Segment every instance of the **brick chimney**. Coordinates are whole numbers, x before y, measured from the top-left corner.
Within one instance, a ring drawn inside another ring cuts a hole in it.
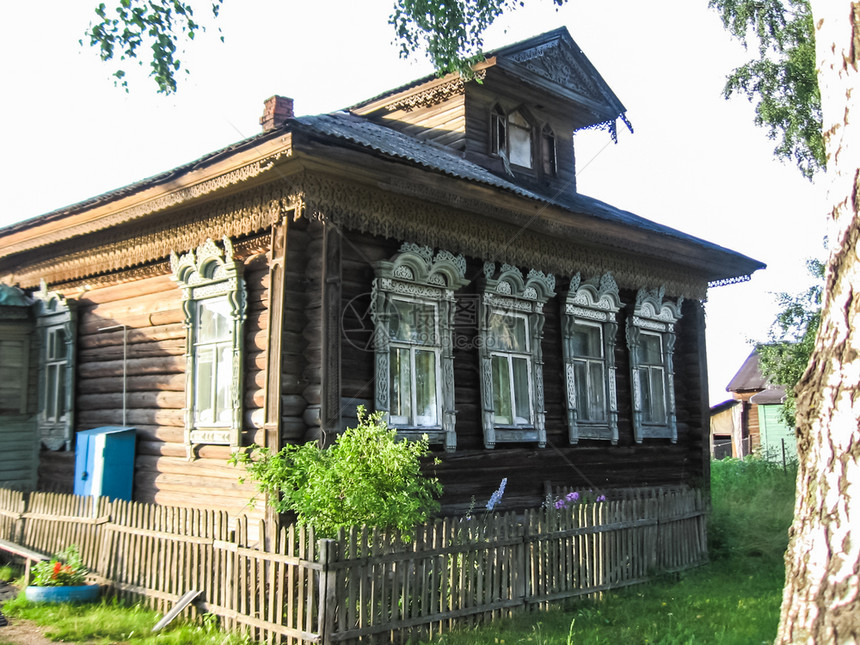
[[[294,117],[293,108],[293,99],[277,95],[275,95],[264,101],[264,112],[260,120],[264,132],[269,132],[281,126],[288,119]]]

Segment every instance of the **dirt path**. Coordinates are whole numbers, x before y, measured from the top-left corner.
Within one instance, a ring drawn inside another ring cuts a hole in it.
[[[51,641],[44,637],[42,628],[30,621],[7,617],[8,624],[0,628],[0,645],[53,645],[54,641]],[[0,604],[16,596],[19,591],[16,587],[0,581]]]

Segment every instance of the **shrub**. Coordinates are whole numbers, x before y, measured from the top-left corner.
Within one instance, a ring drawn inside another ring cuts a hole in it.
[[[384,529],[394,528],[407,532],[440,508],[436,498],[441,494],[441,485],[436,477],[429,478],[421,475],[421,459],[429,454],[426,437],[419,441],[398,440],[395,431],[387,428],[381,413],[367,414],[361,406],[358,411],[358,425],[342,433],[331,447],[320,449],[315,441],[299,446],[290,445],[275,453],[264,447],[252,446],[248,451],[234,454],[231,463],[245,465],[259,491],[273,496],[276,511],[295,513],[299,523],[313,526],[321,536],[333,537],[339,529],[362,525]]]

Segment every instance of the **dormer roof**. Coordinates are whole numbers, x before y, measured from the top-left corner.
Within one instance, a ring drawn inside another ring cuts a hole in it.
[[[613,128],[618,117],[626,122],[624,106],[573,39],[565,26],[555,30],[485,53],[485,60],[473,66],[476,76],[482,80],[493,74],[503,74],[518,82],[531,86],[550,99],[554,99],[574,112],[574,130],[606,124]],[[464,92],[466,83],[458,74],[449,74],[442,77],[426,76],[408,84],[393,89],[351,106],[348,111],[361,115],[394,107],[399,108],[411,101],[426,103],[436,97],[441,98]]]

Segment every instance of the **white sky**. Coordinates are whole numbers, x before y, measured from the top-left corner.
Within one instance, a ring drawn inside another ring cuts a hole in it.
[[[36,4],[6,3],[0,28],[0,57],[4,89],[0,112],[3,153],[0,157],[0,226],[44,213],[174,167],[257,132],[264,99],[276,93],[293,97],[297,115],[334,111],[431,72],[427,62],[400,60],[387,19],[392,0],[226,0],[219,22],[226,42],[211,27],[182,58],[192,69],[176,96],[161,97],[143,74],[132,77],[129,95],[112,86],[111,68],[99,61],[95,50],[78,45],[98,0],[48,0]],[[557,11],[550,0],[529,0],[528,7],[501,19],[487,35],[486,48],[499,47],[564,25],[628,110],[635,132],[620,131],[619,145],[607,145],[608,135],[594,132],[577,139],[580,192],[761,260],[769,266],[748,283],[711,290],[707,307],[711,404],[726,400],[725,386],[751,350],[748,339],[763,339],[776,311],[771,293],[798,290],[808,282],[803,259],[822,254],[826,210],[822,189],[807,182],[794,167],[774,160],[764,131],[753,126],[753,107],[740,97],[727,102],[720,95],[726,74],[744,60],[745,52],[729,38],[705,0],[573,0]]]

